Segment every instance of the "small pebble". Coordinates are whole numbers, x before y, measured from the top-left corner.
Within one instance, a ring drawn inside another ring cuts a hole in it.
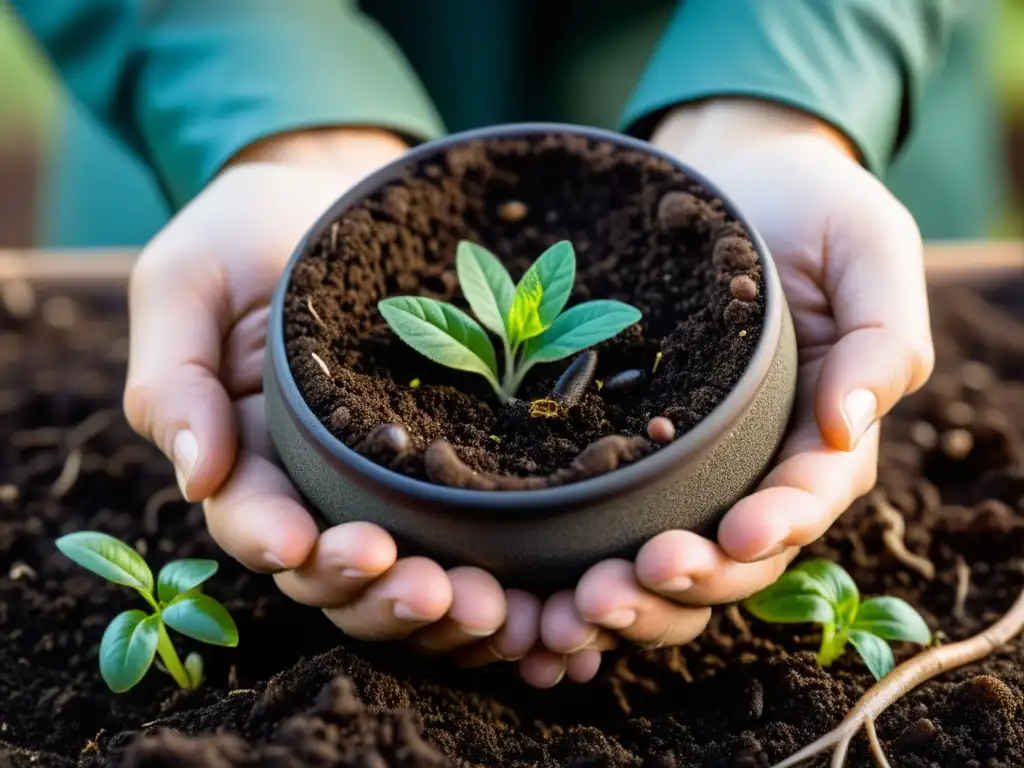
[[[339,406],[330,414],[328,426],[332,433],[337,434],[347,428],[351,421],[351,412],[346,406]]]
[[[29,281],[21,279],[12,279],[4,282],[0,288],[0,297],[9,314],[17,320],[25,320],[32,314],[36,306],[36,292]]]
[[[961,379],[964,387],[972,391],[978,392],[983,391],[989,387],[995,378],[993,370],[988,366],[983,363],[976,361],[967,361],[961,368]]]
[[[665,230],[677,230],[690,228],[697,224],[707,211],[707,205],[702,201],[690,193],[679,191],[672,191],[665,194],[660,201],[657,210],[657,218],[660,226]]]
[[[740,271],[745,271],[754,267],[757,263],[757,254],[751,242],[744,237],[732,236],[718,238],[713,248],[712,261],[716,267]]]
[[[498,209],[498,214],[501,219],[510,223],[514,223],[522,221],[528,214],[528,207],[520,201],[516,200],[510,200],[501,204]]]
[[[12,504],[18,500],[19,496],[19,490],[17,486],[13,484],[4,484],[0,486],[0,503]]]
[[[75,325],[78,313],[74,302],[68,296],[56,296],[45,301],[40,309],[44,321],[53,328],[62,329],[70,328]]]
[[[938,445],[938,433],[934,426],[929,422],[922,420],[918,420],[912,425],[910,431],[910,437],[913,443],[919,447],[922,451],[931,451]]]
[[[660,443],[670,443],[675,437],[676,429],[673,423],[668,419],[662,416],[658,416],[650,420],[647,427],[647,431],[650,438],[654,441]]]
[[[629,369],[620,372],[610,377],[605,381],[603,389],[610,392],[624,392],[634,388],[643,382],[645,378],[644,372],[638,369]]]
[[[378,425],[368,434],[366,440],[369,449],[383,449],[396,453],[401,453],[408,448],[410,441],[408,432],[400,425],[391,423]]]
[[[960,401],[955,401],[948,405],[945,412],[945,418],[950,426],[959,427],[965,427],[971,424],[974,420],[975,414],[975,410],[970,404]]]
[[[736,299],[746,302],[752,302],[757,298],[758,292],[758,287],[755,281],[748,275],[742,274],[734,277],[730,283],[730,293]]]
[[[941,437],[941,444],[943,452],[951,459],[955,461],[963,460],[970,454],[973,448],[973,436],[968,430],[961,428],[956,428],[944,432]]]

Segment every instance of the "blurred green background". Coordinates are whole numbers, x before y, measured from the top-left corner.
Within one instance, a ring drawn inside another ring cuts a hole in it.
[[[90,206],[100,204],[81,195],[78,199],[62,199],[62,192],[52,183],[54,163],[74,164],[76,174],[90,174],[119,188],[118,216],[113,230],[107,217],[97,207],[96,218],[105,220],[101,241],[113,245],[136,245],[144,241],[159,227],[166,211],[147,180],[148,171],[114,150],[113,140],[87,116],[70,109],[61,88],[30,40],[26,39],[0,0],[0,248],[60,247],[95,239],[88,230]],[[992,237],[1024,237],[1024,0],[998,0],[1000,18],[994,26],[994,44],[990,50],[990,73],[1000,96],[1007,168],[1014,185],[1013,196],[1002,210],[992,212]],[[74,124],[78,151],[64,154],[60,143],[69,124]],[[74,209],[80,230],[62,230],[61,209]],[[52,204],[41,205],[45,198]]]

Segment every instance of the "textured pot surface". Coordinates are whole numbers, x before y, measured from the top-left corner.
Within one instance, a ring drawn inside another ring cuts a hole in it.
[[[350,190],[319,220],[296,250],[275,295],[269,323],[264,382],[269,429],[282,463],[308,501],[333,523],[367,519],[386,528],[407,548],[434,557],[445,565],[474,564],[493,572],[507,586],[521,586],[544,592],[571,585],[592,563],[611,556],[631,556],[647,539],[667,529],[684,528],[711,535],[720,516],[754,487],[766,473],[786,431],[794,397],[797,367],[794,331],[774,264],[759,236],[725,196],[693,170],[639,142],[616,134],[568,125],[513,125],[470,132],[420,147]],[[536,491],[478,491],[443,487],[395,473],[348,448],[325,428],[304,401],[291,372],[284,345],[284,299],[293,266],[345,210],[400,177],[403,169],[465,141],[565,132],[666,158],[725,202],[727,211],[745,226],[759,254],[763,272],[765,311],[761,336],[746,369],[731,393],[698,425],[655,453],[617,471],[570,485]]]

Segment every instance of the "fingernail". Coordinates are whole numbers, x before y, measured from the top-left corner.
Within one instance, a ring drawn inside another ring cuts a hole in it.
[[[857,443],[877,417],[877,410],[878,406],[877,399],[871,391],[864,389],[857,389],[848,393],[843,400],[843,412],[844,418],[850,431],[853,445]]]
[[[552,688],[558,685],[562,681],[567,671],[563,668],[562,670],[552,683],[547,687]]]
[[[621,630],[630,627],[637,620],[637,612],[632,609],[621,609],[607,615],[600,620],[600,624],[605,627],[610,629]]]
[[[345,578],[365,580],[373,577],[373,574],[356,569],[346,568],[341,571],[340,575]]]
[[[692,588],[694,583],[692,578],[684,575],[669,580],[657,586],[659,592],[676,593],[687,591]]]
[[[283,571],[288,570],[287,566],[275,555],[270,552],[264,552],[262,556],[263,561],[272,569],[276,571]]]
[[[470,637],[481,638],[488,637],[496,633],[497,629],[481,628],[462,626],[461,629],[462,633]]]
[[[393,607],[393,614],[398,620],[408,622],[428,622],[436,620],[434,616],[428,616],[416,611],[402,602],[396,601]]]
[[[786,548],[785,542],[779,542],[768,547],[750,559],[750,562],[758,562],[772,558],[782,554]]]
[[[172,458],[175,468],[176,479],[183,497],[188,501],[187,487],[198,459],[198,445],[194,435],[189,429],[183,429],[176,434],[172,443]]]

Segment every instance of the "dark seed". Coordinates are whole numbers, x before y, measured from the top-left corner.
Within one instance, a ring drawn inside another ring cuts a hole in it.
[[[636,369],[630,369],[620,372],[608,378],[605,382],[603,389],[612,392],[624,392],[634,388],[642,383],[645,379],[645,374],[642,370]]]
[[[597,366],[597,353],[592,350],[588,350],[577,357],[561,376],[554,387],[554,394],[564,406],[571,407],[577,404],[584,393],[591,383]]]

